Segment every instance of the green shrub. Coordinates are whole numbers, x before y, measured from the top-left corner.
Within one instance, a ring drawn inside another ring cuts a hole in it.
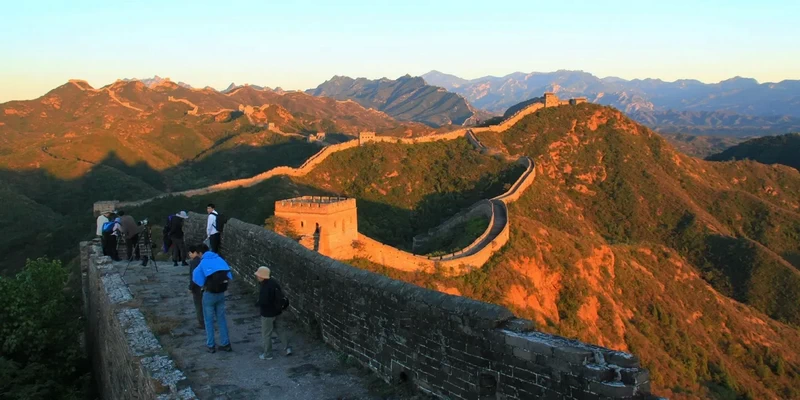
[[[51,261],[47,259],[28,260],[22,271],[13,278],[0,277],[0,373],[0,391],[2,399],[80,399],[89,381],[87,361],[80,347],[81,334],[80,301],[67,284],[69,274],[59,261]]]

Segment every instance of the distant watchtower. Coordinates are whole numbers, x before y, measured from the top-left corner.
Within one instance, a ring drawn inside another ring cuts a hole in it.
[[[358,239],[356,200],[352,198],[313,196],[303,196],[284,200],[280,200],[275,203],[275,216],[286,220],[293,231],[301,235],[301,244],[308,248],[330,257],[340,259],[349,259],[354,257],[355,252],[352,243]]]
[[[360,147],[361,146],[371,141],[374,141],[376,136],[375,132],[371,131],[362,131],[364,132],[359,132],[358,137]]]
[[[99,201],[94,203],[93,208],[93,212],[95,217],[96,217],[105,212],[110,212],[116,210],[119,203],[119,201],[114,200],[110,201]]]
[[[560,105],[559,99],[557,95],[555,93],[551,92],[545,92],[544,95],[544,104],[545,108],[550,107],[555,107]]]
[[[586,97],[578,97],[569,100],[570,105],[576,105],[588,102]]]

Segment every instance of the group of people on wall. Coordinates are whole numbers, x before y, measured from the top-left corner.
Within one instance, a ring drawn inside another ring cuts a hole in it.
[[[226,219],[217,212],[215,204],[207,204],[206,238],[203,243],[186,246],[183,222],[189,217],[185,210],[168,217],[164,227],[164,253],[170,253],[174,266],[188,266],[189,283],[188,288],[192,296],[199,328],[206,331],[206,349],[210,354],[218,351],[232,351],[225,311],[225,295],[233,275],[230,267],[220,253],[221,239]],[[117,261],[121,261],[118,250],[124,243],[126,258],[129,262],[140,259],[140,244],[150,245],[149,229],[146,220],[138,222],[122,210],[104,211],[97,219],[97,236],[101,238],[103,254]],[[272,339],[273,333],[278,335],[287,356],[292,354],[289,338],[278,318],[288,307],[289,303],[280,286],[271,276],[271,269],[261,265],[254,274],[259,283],[259,299],[257,303],[261,317],[261,327],[264,352],[258,357],[263,360],[270,360],[274,358]],[[215,339],[215,322],[219,335],[219,344]],[[141,265],[147,265],[147,255]]]

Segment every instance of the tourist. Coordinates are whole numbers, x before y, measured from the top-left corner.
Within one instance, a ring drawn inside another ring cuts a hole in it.
[[[128,261],[139,260],[140,258],[140,250],[138,244],[139,237],[145,226],[137,225],[137,224],[132,216],[126,215],[124,211],[120,210],[118,214],[120,217],[120,232],[124,235],[126,247],[126,255]],[[135,247],[135,259],[134,256],[134,245]]]
[[[285,297],[280,286],[276,280],[271,278],[271,270],[265,266],[261,266],[255,273],[256,278],[260,283],[260,288],[258,304],[261,316],[261,327],[264,352],[258,357],[263,360],[272,360],[274,356],[272,350],[272,333],[275,332],[279,337],[285,348],[285,353],[288,357],[292,352],[289,342],[288,333],[282,321],[279,325],[278,318],[284,309],[288,306],[288,302]]]
[[[192,279],[195,284],[202,287],[203,293],[202,297],[203,313],[207,338],[207,351],[213,354],[216,350],[214,325],[215,319],[219,327],[220,335],[220,350],[227,351],[232,351],[229,338],[225,313],[225,292],[232,275],[229,266],[218,254],[210,250],[203,252],[200,256],[201,261],[192,274]]]
[[[187,266],[187,251],[184,239],[184,233],[183,228],[184,220],[188,218],[186,211],[182,211],[171,218],[169,222],[168,234],[171,242],[172,242],[172,258],[174,266],[178,267],[178,262],[181,262],[183,266]]]
[[[203,303],[202,305],[203,292],[201,287],[194,283],[192,278],[195,270],[200,264],[202,254],[208,251],[208,247],[202,244],[200,245],[193,245],[188,247],[188,255],[190,259],[189,266],[189,290],[193,297],[193,301],[195,308],[199,329],[205,329],[205,325],[203,313]]]
[[[110,218],[111,212],[109,211],[105,211],[99,215],[96,220],[96,236],[100,238],[104,256],[111,256],[107,252],[107,246],[105,237],[103,229],[109,221],[109,216]]]
[[[111,211],[104,211],[97,217],[96,222],[96,236],[102,238],[103,234],[102,233],[104,224],[110,221],[109,216],[111,215]]]
[[[207,240],[208,246],[212,252],[219,253],[220,249],[219,250],[220,245],[221,235],[220,236],[221,229],[218,229],[218,219],[219,215],[214,204],[211,203],[207,205],[208,220],[207,218]]]

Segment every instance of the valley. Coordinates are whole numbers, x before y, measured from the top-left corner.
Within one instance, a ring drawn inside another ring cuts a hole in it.
[[[589,104],[544,108],[539,103],[518,110],[497,125],[439,133],[422,128],[426,136],[395,137],[394,127],[359,144],[358,138],[339,144],[316,143],[282,134],[293,129],[288,125],[272,128],[251,110],[196,122],[199,101],[166,101],[148,111],[128,117],[134,125],[172,107],[182,107],[187,131],[202,132],[208,140],[191,153],[172,145],[163,147],[184,161],[168,166],[167,157],[130,164],[131,148],[120,144],[122,154],[95,161],[90,141],[40,135],[39,153],[5,152],[10,163],[33,156],[48,161],[30,172],[6,170],[2,195],[15,206],[16,238],[8,243],[8,268],[24,254],[70,255],[69,244],[76,228],[91,233],[90,205],[94,200],[135,200],[124,206],[130,214],[157,222],[177,210],[201,210],[211,201],[233,218],[274,228],[274,201],[304,195],[345,196],[358,198],[359,232],[403,251],[413,251],[416,239],[481,199],[489,199],[509,189],[523,170],[509,161],[530,156],[538,176],[507,210],[509,241],[481,267],[463,275],[389,268],[359,256],[348,263],[428,288],[506,306],[520,316],[535,321],[539,330],[638,354],[650,371],[656,393],[679,399],[744,395],[755,397],[794,397],[800,373],[798,355],[792,346],[800,323],[798,257],[800,175],[794,169],[745,161],[712,163],[683,155],[658,135],[612,108]],[[438,236],[423,252],[437,257],[463,248],[492,226],[484,219],[472,217],[451,230],[462,234]],[[124,113],[135,111],[109,98],[111,108]],[[343,132],[342,140],[356,137],[355,133]],[[707,328],[722,325],[728,329],[712,331]]]

